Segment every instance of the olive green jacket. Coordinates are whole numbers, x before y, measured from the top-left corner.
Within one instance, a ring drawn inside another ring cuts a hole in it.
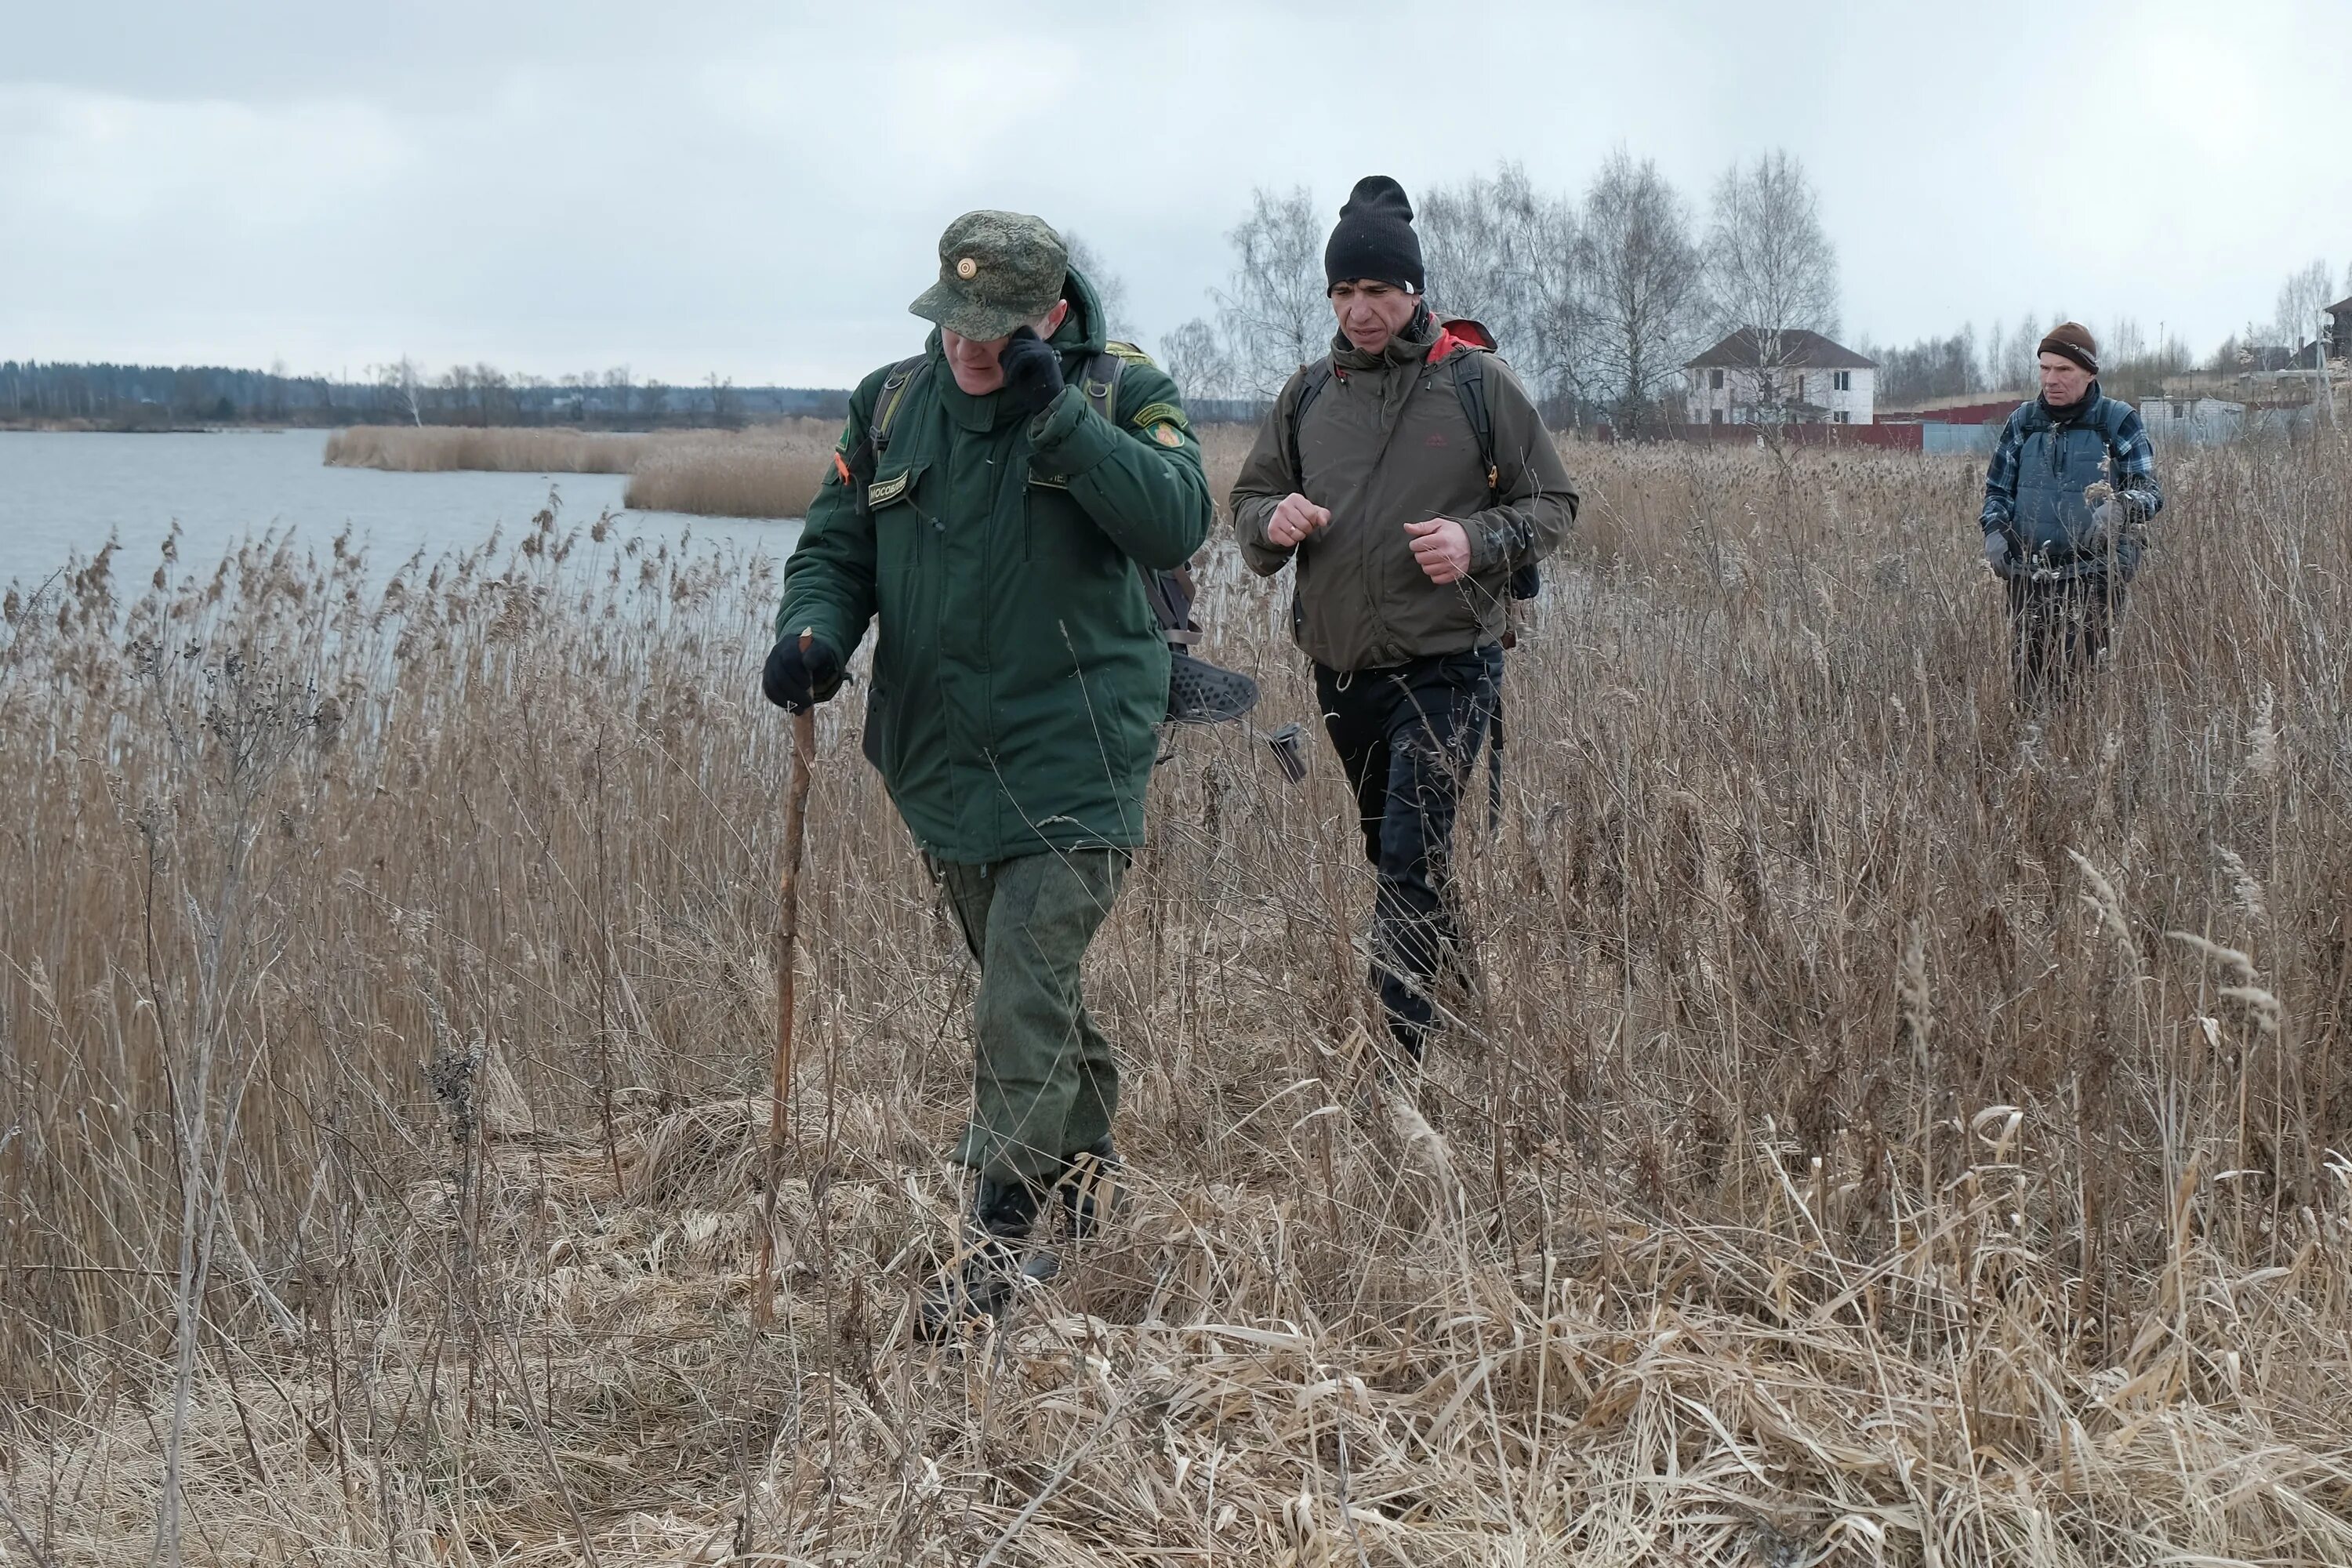
[[[980,864],[1052,848],[1141,844],[1144,798],[1169,693],[1170,657],[1138,569],[1181,566],[1203,543],[1213,515],[1198,449],[1171,379],[1129,349],[1112,425],[1085,401],[1078,368],[1106,347],[1098,297],[1075,269],[1065,292],[1074,307],[1052,342],[1064,351],[1071,384],[1034,421],[1016,417],[995,394],[971,397],[956,387],[933,332],[926,363],[905,386],[864,512],[844,468],[866,437],[887,369],[870,374],[854,393],[838,464],[811,504],[801,540],[785,565],[778,637],[813,631],[848,660],[873,620],[878,626],[863,743],[919,846],[940,860]]]
[[[1339,671],[1391,667],[1426,656],[1457,653],[1498,641],[1505,628],[1510,572],[1549,554],[1574,521],[1579,499],[1548,430],[1520,381],[1498,357],[1486,359],[1484,376],[1497,482],[1491,495],[1474,430],[1454,384],[1454,356],[1471,353],[1423,315],[1374,356],[1335,340],[1332,376],[1298,416],[1307,368],[1292,375],[1259,431],[1230,498],[1236,540],[1251,570],[1270,577],[1297,555],[1295,635],[1301,648],[1318,663]],[[1463,524],[1471,550],[1470,576],[1444,587],[1431,583],[1412,552],[1405,524],[1446,517]],[[1276,504],[1294,490],[1332,512],[1330,525],[1290,551],[1273,544],[1265,531]]]

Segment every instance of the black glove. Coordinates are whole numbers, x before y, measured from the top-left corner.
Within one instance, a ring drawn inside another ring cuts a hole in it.
[[[823,638],[809,637],[804,649],[801,636],[790,636],[777,642],[767,658],[762,675],[762,690],[770,701],[795,714],[831,698],[840,687],[843,670],[841,658]]]
[[[1024,416],[1033,416],[1044,411],[1062,391],[1066,382],[1060,353],[1024,324],[1012,333],[1001,353],[1000,365],[1004,377],[1003,391],[1010,406]]]
[[[2017,563],[2012,545],[2005,531],[1994,529],[1984,535],[1984,558],[1990,569],[1998,575],[2007,577],[2014,574]]]

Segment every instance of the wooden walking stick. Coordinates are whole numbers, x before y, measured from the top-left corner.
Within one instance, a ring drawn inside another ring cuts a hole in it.
[[[763,1219],[758,1279],[751,1308],[754,1333],[764,1329],[772,1317],[777,1194],[783,1134],[788,1111],[793,1054],[798,881],[804,844],[806,806],[814,752],[814,708],[804,708],[792,715],[793,761],[786,798],[778,945],[778,1015],[764,1167]],[[813,631],[804,630],[798,640],[804,658],[813,641]]]

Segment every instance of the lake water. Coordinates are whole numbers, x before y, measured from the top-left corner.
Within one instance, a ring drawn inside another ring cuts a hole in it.
[[[183,570],[202,570],[249,536],[286,530],[323,558],[336,535],[349,526],[377,574],[387,574],[420,548],[429,556],[478,545],[495,529],[513,542],[556,489],[564,523],[585,526],[605,509],[620,511],[625,476],[458,472],[398,473],[324,466],[325,431],[149,435],[0,432],[0,583],[38,586],[77,556],[88,559],[112,535],[121,542],[116,580],[144,581],[174,520],[181,525]],[[627,512],[622,526],[645,535],[736,542],[782,557],[798,533],[797,521],[696,518],[665,512]]]

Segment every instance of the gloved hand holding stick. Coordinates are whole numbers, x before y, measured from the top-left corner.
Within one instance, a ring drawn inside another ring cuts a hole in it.
[[[793,1053],[798,880],[804,846],[806,808],[814,749],[814,707],[806,700],[792,706],[793,761],[786,797],[778,944],[779,1007],[763,1180],[763,1222],[752,1321],[755,1333],[764,1329],[772,1316],[777,1195],[784,1127],[787,1120]],[[800,636],[797,650],[804,666],[811,661],[814,636],[806,630]]]

